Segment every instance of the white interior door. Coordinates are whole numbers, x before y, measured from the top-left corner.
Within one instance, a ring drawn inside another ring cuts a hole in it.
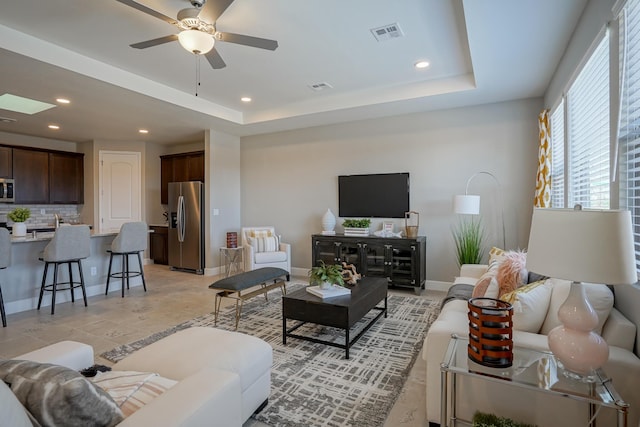
[[[127,152],[99,151],[100,175],[100,224],[99,228],[101,232],[118,231],[124,222],[141,221],[141,152]]]

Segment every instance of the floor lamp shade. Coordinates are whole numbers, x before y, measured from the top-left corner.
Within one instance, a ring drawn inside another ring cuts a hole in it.
[[[573,281],[568,297],[557,313],[562,324],[548,333],[548,346],[565,368],[569,376],[580,379],[588,379],[592,371],[600,367],[608,360],[608,344],[592,330],[599,324],[597,314],[586,297],[582,282],[617,285],[636,283],[637,277],[631,219],[629,211],[612,210],[548,209],[538,207],[533,213],[526,265],[529,271],[551,277]]]
[[[454,198],[454,213],[459,214],[463,214],[478,215],[480,211],[480,195],[456,195]]]

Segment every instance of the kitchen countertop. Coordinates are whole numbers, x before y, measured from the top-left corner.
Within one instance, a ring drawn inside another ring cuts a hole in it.
[[[43,241],[51,240],[56,232],[52,231],[42,231],[40,232],[36,231],[36,237],[33,237],[32,233],[28,231],[27,236],[23,237],[12,237],[11,239],[12,243],[23,243]],[[118,234],[118,231],[102,232],[92,231],[91,232],[91,238],[95,237],[114,236]]]
[[[149,224],[150,227],[168,227],[168,224],[166,223],[162,224]]]

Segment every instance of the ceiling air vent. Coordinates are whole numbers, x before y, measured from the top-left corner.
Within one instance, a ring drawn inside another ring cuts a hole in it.
[[[5,117],[0,117],[0,122],[5,123],[9,123],[16,122],[17,120],[17,119]]]
[[[321,83],[310,84],[309,86],[312,90],[316,91],[320,91],[328,89],[332,89],[333,87],[329,84],[325,82],[319,82]]]
[[[375,28],[370,30],[371,32],[378,42],[389,40],[395,38],[403,37],[404,35],[398,23],[389,24],[381,27]]]

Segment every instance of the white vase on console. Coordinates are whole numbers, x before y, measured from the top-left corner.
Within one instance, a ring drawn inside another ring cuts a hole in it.
[[[322,225],[323,229],[322,234],[325,235],[333,235],[335,234],[336,216],[332,213],[330,209],[327,209],[327,212],[323,215],[322,220]]]
[[[25,237],[26,235],[26,226],[25,222],[15,222],[12,228],[12,235],[15,237]]]

